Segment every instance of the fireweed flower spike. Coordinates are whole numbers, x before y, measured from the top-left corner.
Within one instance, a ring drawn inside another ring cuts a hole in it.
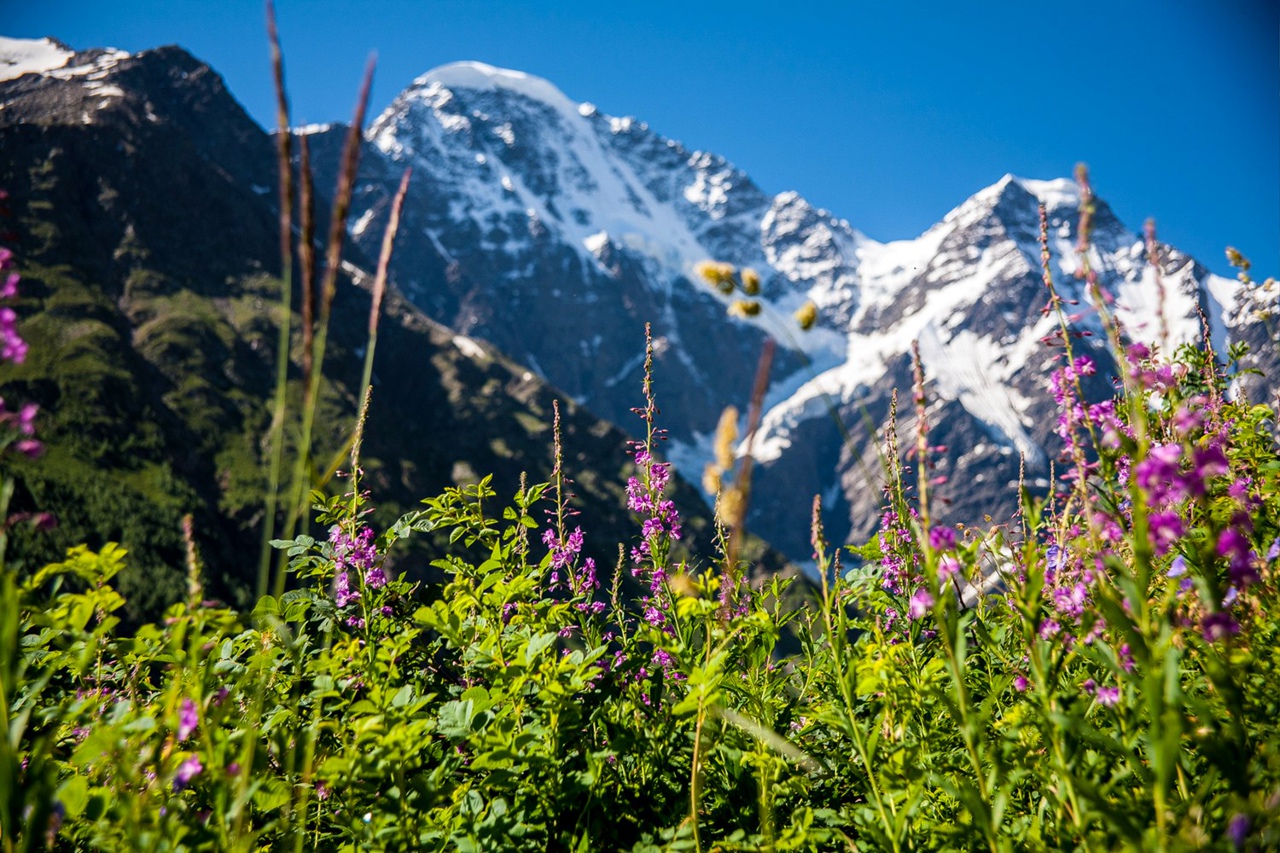
[[[20,365],[24,361],[29,347],[18,333],[16,328],[17,318],[16,312],[7,307],[0,307],[0,359],[8,360]],[[15,299],[18,293],[17,287],[20,277],[15,273],[9,272],[14,265],[12,251],[0,246],[0,299]]]
[[[361,586],[375,590],[387,586],[388,578],[374,543],[374,531],[368,527],[362,527],[352,536],[339,525],[334,525],[330,531],[329,541],[334,567],[333,595],[337,606],[341,609],[362,599]],[[350,627],[364,627],[364,619],[354,615],[348,617],[346,621]]]
[[[667,556],[672,542],[682,537],[682,523],[673,501],[664,497],[670,476],[669,464],[655,461],[653,454],[656,442],[665,439],[665,431],[654,428],[654,421],[658,411],[652,389],[653,347],[650,328],[646,324],[646,354],[642,388],[646,406],[632,410],[646,423],[646,440],[632,442],[633,460],[639,474],[629,478],[626,489],[627,507],[641,517],[641,541],[630,550],[633,577],[648,580],[648,593],[641,601],[644,622],[670,631],[665,612],[672,604],[667,589]]]

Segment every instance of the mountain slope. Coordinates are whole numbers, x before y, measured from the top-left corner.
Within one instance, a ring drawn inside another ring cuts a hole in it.
[[[9,559],[30,565],[56,557],[70,543],[121,540],[133,555],[122,583],[134,617],[155,613],[183,588],[181,515],[192,512],[213,592],[242,601],[256,569],[267,435],[280,307],[274,153],[271,138],[249,119],[212,70],[176,47],[129,56],[115,52],[73,53],[46,42],[56,67],[30,69],[0,83],[0,184],[11,192],[13,241],[22,274],[21,330],[32,346],[26,363],[0,369],[4,397],[41,403],[40,434],[50,450],[41,461],[4,460],[19,482],[19,504],[56,511],[62,524],[49,534],[24,534],[11,543]],[[441,489],[490,472],[503,500],[515,491],[522,470],[536,483],[549,478],[551,403],[562,402],[567,474],[575,478],[589,550],[612,566],[611,542],[630,541],[633,526],[625,510],[625,437],[498,352],[429,320],[392,289],[385,303],[362,463],[382,521]],[[352,248],[335,304],[318,428],[318,459],[329,459],[352,429],[369,308],[365,257]],[[691,548],[709,548],[708,516],[689,486],[678,486],[677,501],[685,507]],[[404,556],[401,568],[422,567],[440,551],[429,548]],[[301,390],[295,361],[291,391],[295,405]],[[642,334],[627,342],[634,351],[643,347]],[[628,388],[639,404],[639,381]]]

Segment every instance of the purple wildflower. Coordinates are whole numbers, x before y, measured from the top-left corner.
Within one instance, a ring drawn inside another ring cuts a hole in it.
[[[335,525],[331,530],[329,540],[332,546],[335,565],[340,569],[352,567],[363,571],[372,568],[377,560],[376,548],[373,543],[374,534],[371,528],[363,527],[353,536],[348,535],[340,526]]]
[[[17,315],[11,308],[3,307],[0,311],[0,358],[19,364],[24,361],[28,348],[27,344],[19,335],[16,327]]]
[[[658,494],[664,492],[669,478],[669,465],[661,463],[653,463],[650,467],[650,481],[651,489]],[[640,464],[638,460],[636,464]]]
[[[646,514],[652,510],[652,500],[649,494],[643,487],[637,477],[632,476],[628,480],[626,489],[627,495],[627,504],[629,509],[640,514]]]
[[[557,570],[569,567],[574,561],[581,550],[583,543],[583,534],[581,528],[577,527],[561,542],[553,529],[549,529],[543,533],[543,541],[551,550],[553,575],[552,586],[556,585],[559,576]]]
[[[34,422],[39,410],[39,405],[32,403],[28,403],[21,408],[17,415],[17,420],[19,431],[24,435],[29,436],[33,436],[35,432]]]
[[[1204,422],[1203,416],[1199,408],[1204,402],[1203,398],[1198,397],[1179,408],[1174,417],[1174,426],[1179,433],[1184,436],[1189,436],[1201,428]]]
[[[935,600],[926,588],[920,587],[910,598],[908,610],[908,620],[915,621],[923,617],[935,603]]]
[[[647,539],[654,536],[661,535],[664,529],[662,522],[659,518],[648,518],[643,521],[641,535]]]
[[[192,735],[199,725],[199,714],[197,704],[190,698],[183,698],[179,713],[179,724],[177,735],[179,741],[184,741]]]
[[[1059,613],[1077,618],[1083,615],[1084,607],[1088,600],[1088,591],[1084,583],[1078,582],[1069,586],[1059,587],[1053,591],[1053,600],[1055,608]]]
[[[932,527],[929,532],[929,542],[930,548],[934,550],[949,551],[954,549],[956,545],[956,533],[953,527]]]
[[[1045,577],[1046,583],[1052,583],[1058,573],[1064,569],[1066,565],[1067,553],[1061,546],[1055,544],[1049,546],[1046,550],[1046,568]]]
[[[18,295],[17,287],[20,277],[17,273],[10,273],[3,278],[3,284],[0,288],[0,299],[13,299]],[[10,270],[14,265],[12,251],[0,246],[0,271]]]
[[[1255,556],[1248,538],[1235,527],[1224,530],[1220,535],[1217,544],[1218,555],[1228,559],[1228,571],[1232,582],[1242,588],[1246,587],[1259,580],[1260,576],[1253,562]]]
[[[1165,555],[1172,547],[1184,534],[1184,530],[1181,517],[1174,511],[1152,513],[1149,518],[1149,533],[1156,555]]]
[[[1217,612],[1206,614],[1203,618],[1201,624],[1202,635],[1207,642],[1215,643],[1219,640],[1240,633],[1240,624],[1228,613],[1224,611]]]
[[[1243,502],[1247,504],[1248,493],[1249,489],[1253,482],[1252,477],[1241,477],[1233,482],[1228,489],[1229,496],[1236,500]]]
[[[173,786],[175,792],[183,790],[189,786],[192,780],[204,770],[203,766],[197,755],[191,755],[180,764],[175,775]]]
[[[1181,485],[1180,472],[1181,446],[1176,444],[1152,446],[1147,457],[1136,466],[1135,473],[1137,484],[1151,495],[1153,503],[1160,503],[1169,498],[1175,496]]]
[[[22,439],[14,443],[14,448],[30,458],[37,458],[44,452],[44,445],[39,441],[32,439]]]
[[[1198,474],[1204,477],[1219,476],[1229,472],[1229,463],[1219,444],[1211,443],[1204,447],[1196,449],[1193,455],[1194,463]]]
[[[361,594],[358,590],[354,591],[350,589],[350,579],[349,574],[345,571],[340,571],[335,575],[334,584],[334,596],[336,605],[340,608],[345,608],[348,604],[361,598]]]
[[[1205,494],[1208,480],[1213,477],[1229,473],[1229,463],[1219,444],[1215,442],[1195,450],[1193,454],[1193,470],[1187,474],[1186,481],[1187,489],[1190,494],[1197,496]]]
[[[1252,824],[1248,816],[1242,813],[1238,813],[1233,816],[1229,822],[1227,830],[1227,838],[1237,850],[1243,850]]]

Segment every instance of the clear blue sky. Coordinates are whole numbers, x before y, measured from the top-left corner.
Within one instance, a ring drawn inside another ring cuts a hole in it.
[[[448,61],[474,59],[547,77],[575,100],[591,100],[607,113],[636,115],[664,135],[728,157],[770,193],[793,189],[881,241],[916,236],[958,203],[1007,172],[1037,179],[1068,175],[1080,159],[1090,164],[1097,189],[1135,231],[1147,215],[1157,218],[1161,236],[1225,274],[1224,247],[1231,243],[1253,258],[1257,274],[1280,274],[1280,5],[1273,0],[1073,0],[1069,2],[769,2],[522,2],[518,0],[278,0],[289,85],[297,123],[347,119],[364,61],[373,50],[380,59],[371,108],[375,115],[416,75]],[[112,46],[132,51],[177,42],[221,71],[236,96],[260,122],[271,123],[273,110],[261,3],[238,0],[147,0],[27,2],[1,1],[0,32],[15,37],[54,36],[77,48]]]

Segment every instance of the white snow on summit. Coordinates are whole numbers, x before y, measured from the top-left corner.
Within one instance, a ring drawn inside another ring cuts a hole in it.
[[[462,61],[440,66],[415,79],[413,86],[426,88],[434,84],[449,90],[466,89],[476,91],[507,91],[569,111],[577,111],[581,105],[571,101],[552,83],[542,78],[523,72],[500,68],[476,61]]]
[[[572,101],[550,82],[531,75],[475,62],[460,62],[437,68],[423,75],[372,124],[367,136],[374,145],[394,159],[420,160],[435,174],[445,176],[456,191],[453,213],[486,226],[495,218],[525,213],[589,256],[595,254],[602,231],[616,244],[649,259],[653,266],[691,275],[694,264],[714,255],[712,249],[702,243],[677,205],[655,196],[644,162],[619,156],[610,137],[648,131],[641,122],[604,116],[592,105]],[[705,209],[723,203],[727,179],[723,174],[695,171],[683,193],[688,205]]]
[[[18,39],[0,36],[0,81],[10,80],[31,73],[42,73],[64,67],[74,54],[74,52],[61,47],[48,38],[36,40]]]
[[[0,81],[12,80],[31,73],[61,80],[80,80],[89,95],[106,99],[124,97],[125,93],[120,87],[103,82],[119,61],[129,58],[129,53],[113,49],[98,52],[93,59],[72,65],[76,53],[48,39],[29,40],[0,37]],[[109,105],[110,101],[104,100],[98,103],[99,108]],[[84,121],[91,120],[87,113]]]

